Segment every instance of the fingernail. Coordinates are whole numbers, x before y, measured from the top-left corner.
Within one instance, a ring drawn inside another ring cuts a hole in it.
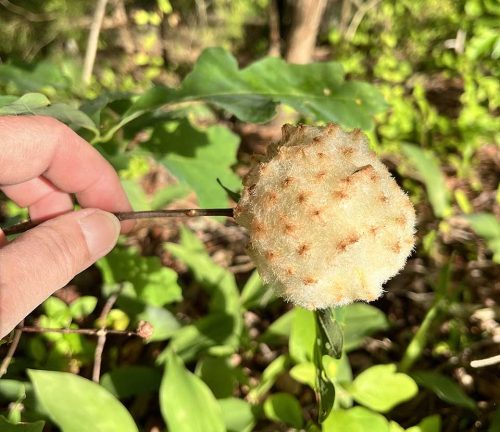
[[[100,258],[109,252],[115,245],[120,232],[120,224],[117,218],[112,214],[99,210],[97,210],[79,220],[79,223],[85,239],[88,249],[93,260]]]

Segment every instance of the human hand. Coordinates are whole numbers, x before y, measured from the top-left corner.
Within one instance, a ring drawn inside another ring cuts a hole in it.
[[[123,233],[132,227],[132,222],[121,223],[110,212],[132,210],[113,167],[89,144],[69,128],[53,118],[38,116],[26,116],[18,117],[6,116],[0,118],[0,189],[19,206],[28,207],[31,219],[50,219],[8,244],[0,228],[0,338],[4,337],[23,318],[55,291],[68,283],[73,277],[110,251],[116,242],[121,229]],[[70,194],[75,194],[80,205],[87,208],[73,212],[73,202]]]

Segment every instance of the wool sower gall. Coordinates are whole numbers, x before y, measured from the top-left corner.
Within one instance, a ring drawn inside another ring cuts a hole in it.
[[[293,303],[312,310],[347,304],[357,300],[373,301],[383,293],[382,285],[401,270],[414,246],[415,211],[408,197],[399,187],[385,166],[369,148],[366,136],[359,130],[347,132],[337,125],[331,124],[325,127],[283,125],[282,139],[269,147],[267,154],[255,163],[243,181],[244,187],[242,197],[235,211],[235,220],[249,230],[250,238],[248,253],[252,257],[263,280],[274,288],[280,296]]]

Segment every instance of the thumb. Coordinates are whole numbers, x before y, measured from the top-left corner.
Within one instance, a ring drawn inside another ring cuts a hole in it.
[[[120,224],[117,218],[110,213],[94,209],[86,209],[66,214],[50,220],[29,231],[0,249],[0,338],[7,334],[21,320],[55,291],[65,285],[77,274],[106,254],[114,247],[120,232]]]

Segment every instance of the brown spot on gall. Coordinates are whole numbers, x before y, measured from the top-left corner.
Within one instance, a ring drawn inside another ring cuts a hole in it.
[[[266,204],[275,204],[278,200],[278,195],[276,192],[272,191],[265,193],[265,195],[264,200]]]
[[[288,267],[285,271],[287,275],[292,276],[295,274],[295,269],[292,267]]]
[[[397,241],[392,244],[391,245],[391,250],[395,253],[399,254],[401,251],[401,245],[399,241]]]
[[[383,204],[388,203],[389,199],[388,197],[383,194],[380,194],[378,197],[378,201]]]
[[[339,191],[334,191],[332,194],[333,198],[336,200],[342,200],[347,198],[348,196],[347,192],[341,190]]]
[[[269,261],[273,261],[277,256],[277,254],[275,252],[271,251],[266,251],[265,254],[265,258]]]
[[[296,230],[297,226],[291,223],[288,222],[284,224],[283,228],[283,232],[288,235],[289,235],[293,234]]]
[[[344,156],[349,157],[354,153],[354,148],[350,147],[346,147],[342,148],[341,152]]]
[[[320,182],[324,180],[327,175],[327,172],[323,170],[318,172],[317,172],[314,177],[317,182]]]
[[[304,192],[300,192],[297,196],[297,201],[301,204],[305,203],[309,197],[310,193]]]
[[[263,237],[261,236],[265,235],[265,229],[263,224],[259,221],[254,220],[251,224],[251,230],[254,236],[258,238]]]
[[[359,236],[356,234],[350,234],[349,236],[338,243],[336,248],[338,252],[343,252],[351,245],[359,241]]]
[[[298,247],[297,252],[299,256],[304,256],[309,252],[311,248],[309,244],[304,243]]]
[[[313,218],[317,218],[317,219],[321,218],[322,215],[324,211],[324,209],[316,208],[310,212],[311,217]]]
[[[373,236],[375,236],[378,232],[380,229],[380,227],[372,226],[369,229],[369,233]]]
[[[321,136],[317,136],[315,137],[314,137],[312,141],[314,142],[312,143],[318,144],[322,142],[322,140]]]
[[[317,152],[317,156],[319,159],[323,159],[326,158],[326,154],[323,152]]]
[[[325,131],[328,135],[331,135],[335,133],[340,129],[339,126],[333,123],[330,123],[326,126]]]
[[[282,182],[282,186],[285,187],[287,187],[291,185],[295,180],[293,177],[287,176]]]
[[[394,217],[394,222],[395,221],[397,225],[404,227],[405,226],[407,221],[405,217],[403,216],[399,216],[395,218]]]
[[[303,279],[303,283],[306,285],[312,285],[318,282],[319,281],[315,278],[311,276],[308,276]]]

